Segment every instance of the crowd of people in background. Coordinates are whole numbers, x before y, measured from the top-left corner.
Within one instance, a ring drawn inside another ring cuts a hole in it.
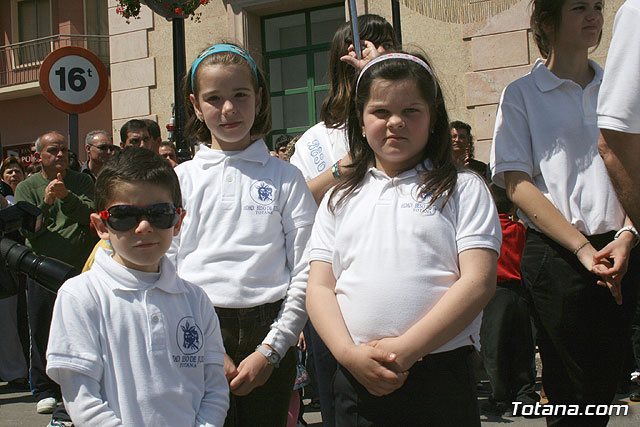
[[[216,44],[197,55],[182,83],[187,116],[186,137],[199,142],[192,160],[180,163],[175,144],[163,140],[156,121],[131,119],[118,130],[119,145],[107,130],[93,130],[85,135],[86,162],[74,161],[64,134],[49,130],[35,139],[31,166],[9,156],[0,165],[0,209],[25,201],[42,210],[43,228],[6,236],[26,244],[33,252],[69,263],[77,274],[55,293],[0,266],[0,323],[5,324],[0,347],[0,376],[11,388],[33,392],[38,413],[52,413],[51,427],[106,425],[294,426],[303,423],[299,387],[310,371],[324,426],[431,425],[480,426],[480,415],[517,416],[513,404],[535,405],[543,392],[550,405],[608,405],[620,390],[640,402],[640,388],[630,388],[630,377],[640,382],[640,266],[637,231],[640,184],[637,165],[640,129],[640,57],[619,63],[626,41],[639,39],[640,0],[627,0],[617,15],[606,72],[587,56],[602,38],[602,0],[532,0],[531,28],[542,57],[528,74],[505,87],[497,111],[489,165],[476,159],[471,125],[450,119],[438,79],[424,53],[403,51],[389,22],[377,15],[358,16],[361,55],[356,55],[348,22],[335,31],[329,58],[329,92],[320,112],[321,121],[300,135],[273,135],[270,149],[265,140],[271,129],[268,81],[248,51],[234,44]],[[605,426],[609,415],[572,415],[556,411],[546,417],[549,426]],[[477,359],[479,354],[491,386],[489,397],[478,405]],[[542,392],[537,390],[535,364],[536,347],[542,361]]]

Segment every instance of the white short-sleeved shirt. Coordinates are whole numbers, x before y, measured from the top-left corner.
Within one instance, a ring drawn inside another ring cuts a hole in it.
[[[609,48],[603,80],[598,102],[598,127],[606,129],[635,134],[640,134],[640,0],[627,0],[618,11],[615,19],[612,42]]]
[[[295,147],[295,151],[289,162],[301,170],[306,181],[308,181],[316,177],[326,170],[330,169],[332,165],[345,156],[348,151],[348,141],[345,128],[327,128],[323,121],[315,125],[306,131],[296,143]]]
[[[444,208],[442,196],[428,209],[426,201],[418,197],[420,177],[415,168],[392,178],[372,167],[365,177],[362,187],[332,214],[327,205],[331,192],[327,193],[319,208],[311,239],[310,259],[331,263],[336,282],[336,297],[349,332],[356,345],[385,337],[399,336],[424,317],[460,277],[458,253],[468,249],[481,248],[490,249],[500,254],[501,227],[494,203],[487,187],[480,177],[470,172],[460,172],[454,192]],[[434,352],[449,351],[465,345],[477,345],[482,314],[454,338]]]
[[[597,144],[599,133],[596,121],[596,107],[599,87],[602,79],[602,70],[594,61],[589,62],[595,73],[595,77],[584,89],[573,81],[558,78],[544,64],[542,60],[538,60],[530,73],[507,86],[503,92],[497,114],[491,156],[492,179],[497,185],[504,187],[504,171],[520,171],[529,175],[538,189],[562,214],[569,222],[586,235],[595,235],[619,229],[623,225],[625,214],[617,198],[603,161],[598,152]],[[521,210],[519,215],[529,227],[537,228]]]
[[[178,274],[186,280],[203,288],[216,307],[233,308],[247,308],[275,302],[287,297],[285,304],[295,304],[295,313],[288,310],[280,315],[279,324],[271,327],[290,332],[286,340],[278,339],[268,343],[282,355],[290,345],[294,344],[306,320],[304,306],[308,268],[308,237],[318,208],[300,172],[297,168],[270,155],[264,141],[258,140],[242,151],[227,152],[208,148],[202,145],[192,160],[181,164],[175,169],[180,182],[186,215],[179,235],[175,237],[168,255],[176,263]],[[287,242],[287,236],[304,227],[308,229],[306,238]]]
[[[178,278],[172,264],[166,257],[162,259],[160,273],[144,273],[131,270],[113,260],[111,251],[100,249],[97,253],[92,269],[67,281],[58,292],[53,314],[47,352],[47,375],[56,380],[60,371],[69,370],[88,376],[100,383],[102,396],[124,425],[194,425],[205,390],[205,364],[218,364],[223,375],[224,350],[218,320],[213,306],[201,289]],[[222,420],[228,406],[228,401],[220,401]],[[220,396],[226,396],[229,390],[221,390]]]

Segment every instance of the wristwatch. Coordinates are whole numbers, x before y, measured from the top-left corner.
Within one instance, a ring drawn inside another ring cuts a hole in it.
[[[640,237],[637,230],[632,226],[625,226],[616,232],[615,237],[614,235],[614,240],[618,238],[623,232],[627,231],[631,232],[634,236],[635,237],[634,242],[634,246],[638,245],[639,241],[640,241]]]
[[[280,367],[279,366],[280,358],[281,360],[280,355],[276,352],[260,344],[260,345],[257,346],[255,350],[265,356],[269,364],[273,365],[276,368]]]

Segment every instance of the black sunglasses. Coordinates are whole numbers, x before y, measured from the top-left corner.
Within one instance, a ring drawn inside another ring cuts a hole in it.
[[[118,231],[128,231],[136,227],[139,223],[143,216],[147,218],[151,225],[159,229],[167,229],[175,226],[182,211],[182,208],[177,208],[171,203],[161,203],[143,207],[128,205],[119,205],[113,206],[106,210],[101,211],[99,214],[102,220],[112,229]]]
[[[100,145],[88,144],[88,145],[97,149],[104,152],[108,151],[117,152],[120,150],[120,147],[115,145],[110,144]]]

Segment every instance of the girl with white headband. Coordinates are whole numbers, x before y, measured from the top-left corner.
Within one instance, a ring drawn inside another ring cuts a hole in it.
[[[478,338],[482,309],[492,296],[496,280],[496,264],[501,242],[500,223],[488,188],[478,175],[457,168],[453,160],[447,114],[441,91],[429,65],[420,57],[399,53],[383,55],[367,64],[358,77],[347,124],[352,169],[323,200],[319,208],[311,239],[311,267],[307,295],[307,308],[313,324],[340,364],[334,383],[337,425],[462,425],[467,426],[480,425],[471,357]]]
[[[175,259],[179,275],[204,289],[216,308],[226,351],[225,370],[232,395],[225,426],[285,426],[296,372],[294,346],[307,317],[304,304],[308,272],[307,245],[316,209],[316,205],[300,171],[291,165],[271,156],[262,138],[271,128],[269,91],[264,77],[249,54],[237,45],[218,44],[202,52],[195,60],[184,82],[187,116],[187,136],[209,144],[202,144],[194,159],[178,166],[175,170],[179,178],[186,212],[184,227],[174,241],[169,255]]]

